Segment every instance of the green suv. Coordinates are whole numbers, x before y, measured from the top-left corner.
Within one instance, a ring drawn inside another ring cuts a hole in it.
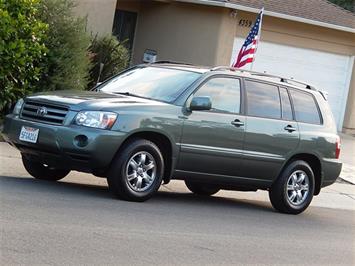
[[[146,201],[159,189],[162,182],[167,183],[172,179],[184,180],[189,190],[199,195],[213,195],[221,189],[244,191],[268,190],[272,206],[282,212],[296,214],[306,210],[314,195],[319,194],[322,187],[332,184],[340,174],[341,166],[339,159],[340,143],[333,117],[324,94],[306,84],[272,75],[223,67],[209,68],[164,62],[135,66],[107,80],[91,91],[66,91],[37,94],[18,101],[12,113],[5,118],[4,133],[5,140],[20,150],[24,166],[30,175],[38,179],[57,180],[64,178],[71,170],[88,172],[100,177],[107,177],[109,188],[117,198],[133,201]]]

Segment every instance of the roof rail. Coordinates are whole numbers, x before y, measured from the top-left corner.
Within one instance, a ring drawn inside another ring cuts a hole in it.
[[[267,72],[264,73],[248,70],[241,69],[232,67],[224,66],[219,66],[211,69],[211,71],[226,70],[233,71],[233,72],[237,71],[243,73],[248,73],[254,76],[260,76],[277,79],[281,82],[295,85],[301,85],[305,87],[307,89],[313,90],[317,90],[315,87],[307,83],[301,81],[295,80],[292,78],[287,78],[279,76],[266,73]]]
[[[149,64],[178,64],[187,65],[191,65],[190,63],[180,62],[171,61],[167,60],[159,60],[161,61],[157,61]]]

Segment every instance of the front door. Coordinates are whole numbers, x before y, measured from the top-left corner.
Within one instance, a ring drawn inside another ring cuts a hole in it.
[[[244,150],[245,160],[245,166],[243,176],[254,179],[262,179],[270,181],[277,176],[284,162],[297,147],[299,143],[299,135],[298,124],[293,118],[293,114],[289,95],[286,88],[279,88],[275,85],[249,80],[245,80],[246,100],[247,128],[245,134]]]
[[[212,103],[212,109],[208,111],[193,111],[188,114],[184,124],[181,145],[181,151],[177,168],[178,172],[186,174],[187,179],[190,173],[203,177],[209,177],[217,175],[229,177],[230,176],[239,176],[242,162],[243,144],[245,124],[245,117],[240,115],[241,91],[240,79],[226,76],[217,76],[210,79],[203,84],[194,94],[194,96],[210,96]]]

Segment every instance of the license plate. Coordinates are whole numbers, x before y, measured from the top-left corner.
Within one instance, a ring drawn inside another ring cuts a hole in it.
[[[20,140],[23,141],[32,143],[36,143],[38,138],[39,133],[39,129],[31,128],[33,127],[22,126],[21,131],[19,137]]]

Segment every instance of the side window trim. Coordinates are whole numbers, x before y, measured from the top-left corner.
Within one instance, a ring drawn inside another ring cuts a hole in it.
[[[224,114],[237,115],[244,115],[244,90],[243,85],[244,85],[242,77],[237,76],[233,75],[223,74],[215,74],[217,75],[212,75],[208,77],[199,84],[191,93],[187,98],[187,99],[184,105],[186,109],[188,103],[192,100],[192,98],[199,89],[206,83],[210,80],[216,78],[230,78],[239,80],[240,88],[240,108],[239,113],[222,111],[215,111],[211,110],[207,111],[201,111],[204,112],[208,112]]]
[[[279,86],[275,84],[277,88],[279,97],[280,113],[280,120],[283,120],[283,107],[281,95],[280,88]]]
[[[287,121],[296,121],[295,111],[294,108],[292,98],[289,91],[289,88],[281,86],[279,88],[281,104],[282,120]],[[291,109],[292,115],[292,120],[286,119],[284,119],[283,114],[283,106],[281,98],[281,89],[285,89],[289,100],[290,102]]]

